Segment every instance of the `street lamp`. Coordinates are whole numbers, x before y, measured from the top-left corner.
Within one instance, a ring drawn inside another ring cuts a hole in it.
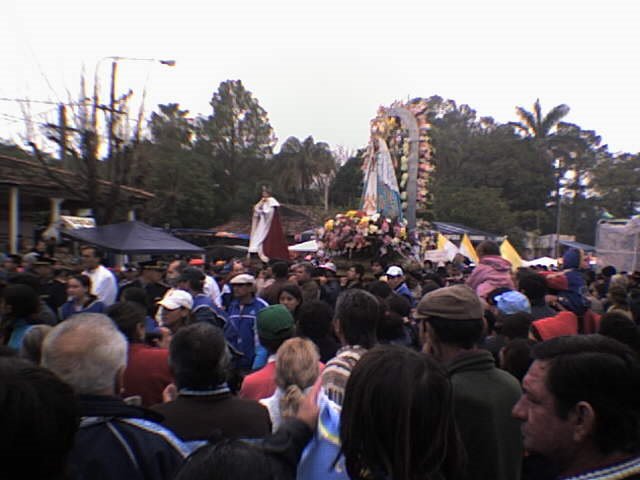
[[[556,235],[554,249],[554,254],[556,259],[558,259],[560,255],[560,241],[561,219],[562,194],[561,193],[562,183],[561,160],[560,158],[557,159],[556,190]]]

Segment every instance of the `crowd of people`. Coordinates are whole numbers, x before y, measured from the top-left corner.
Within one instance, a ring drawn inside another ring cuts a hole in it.
[[[250,258],[208,262],[201,258],[153,259],[113,271],[105,266],[103,253],[94,246],[81,247],[81,261],[65,266],[43,252],[5,256],[0,271],[0,452],[0,478],[43,479],[254,479],[473,480],[640,479],[640,272],[618,272],[611,266],[592,271],[580,250],[568,249],[558,270],[535,267],[513,269],[493,241],[478,245],[479,263],[473,266],[461,256],[444,265],[377,259],[338,265],[328,260],[260,263]]]

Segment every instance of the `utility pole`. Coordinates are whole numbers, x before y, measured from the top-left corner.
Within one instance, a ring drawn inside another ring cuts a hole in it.
[[[116,87],[117,65],[117,59],[113,59],[111,67],[110,101],[109,106],[108,138],[108,146],[107,157],[110,161],[113,155],[114,145],[115,113],[115,95]]]
[[[63,168],[67,168],[68,166],[66,161],[67,155],[66,156],[67,144],[67,130],[66,111],[66,106],[62,103],[58,105],[59,127],[60,130],[59,153],[60,160],[62,163]]]
[[[560,188],[561,189],[560,177],[558,172],[557,186],[556,191],[557,210],[556,208],[556,235],[554,249],[555,258],[558,259],[560,256],[560,240],[561,218],[561,202],[562,200]]]

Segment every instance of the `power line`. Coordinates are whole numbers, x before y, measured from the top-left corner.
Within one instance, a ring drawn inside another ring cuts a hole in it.
[[[61,101],[59,96],[53,87],[42,67],[31,45],[30,39],[27,36],[23,29],[22,32],[23,36],[27,48],[31,54],[40,74],[44,80],[50,90],[60,103]]]
[[[0,101],[22,103],[31,103],[44,104],[59,105],[61,104],[67,106],[75,106],[82,105],[84,102],[81,100],[77,102],[71,102],[67,103],[51,101],[43,100],[35,100],[19,98],[0,97]],[[92,99],[87,97],[83,101],[88,101]]]
[[[0,116],[4,117],[4,118],[9,120],[14,123],[20,122],[31,123],[36,124],[42,126],[51,126],[51,122],[45,123],[47,122],[41,122],[26,118],[8,114],[4,113],[0,113]],[[41,112],[44,113],[49,113],[47,112]],[[36,115],[40,115],[42,114],[38,114]]]

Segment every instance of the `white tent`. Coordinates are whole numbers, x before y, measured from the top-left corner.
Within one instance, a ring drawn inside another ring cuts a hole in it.
[[[532,267],[540,265],[547,267],[553,267],[551,266],[558,267],[558,261],[553,258],[544,256],[539,258],[528,261],[523,261],[523,266],[528,266]]]
[[[318,245],[316,240],[310,240],[308,241],[293,245],[288,247],[289,251],[294,252],[318,252]]]

